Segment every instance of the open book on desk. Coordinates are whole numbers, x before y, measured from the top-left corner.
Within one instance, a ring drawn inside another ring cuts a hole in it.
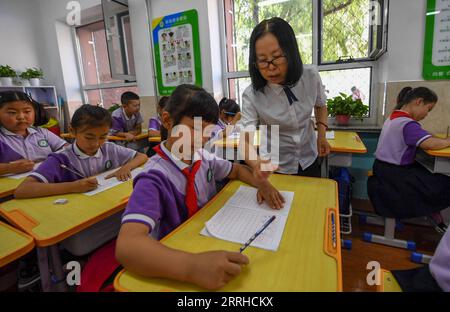
[[[283,208],[279,210],[271,209],[264,201],[260,206],[256,200],[257,189],[252,187],[245,186],[241,186],[236,192],[214,216],[210,220],[205,223],[205,227],[201,232],[202,235],[215,237],[216,238],[243,244],[249,240],[271,216],[275,215],[276,219],[252,242],[250,246],[276,251],[280,243],[284,229],[292,204],[294,193],[283,191],[281,193],[285,199],[285,203]]]
[[[96,176],[95,176],[99,184],[97,188],[91,191],[83,193],[86,194],[84,195],[91,196],[100,193],[125,182],[120,181],[115,177],[113,177],[109,179],[105,179],[105,177],[112,173],[113,173],[118,170],[119,170],[119,168],[115,168],[115,169],[104,172],[103,173]],[[143,171],[143,167],[139,167],[137,168],[136,168],[131,171],[132,177],[133,180],[137,175]]]

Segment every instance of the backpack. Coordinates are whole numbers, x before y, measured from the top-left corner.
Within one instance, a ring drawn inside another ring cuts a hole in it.
[[[350,174],[348,168],[337,167],[330,170],[330,174],[329,177],[337,182],[338,186],[339,207],[340,213],[345,215],[350,213],[350,207],[352,196],[352,183],[354,182],[354,178]]]

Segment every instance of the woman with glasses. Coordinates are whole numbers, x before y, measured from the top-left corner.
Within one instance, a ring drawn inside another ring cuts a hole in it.
[[[272,164],[267,160],[256,159],[251,160],[246,157],[246,161],[261,178],[267,177],[268,171],[275,170],[281,173],[307,176],[320,177],[320,164],[319,157],[326,156],[330,151],[330,147],[326,139],[327,121],[328,114],[326,104],[326,98],[320,76],[314,67],[303,65],[299,52],[295,35],[291,26],[283,19],[275,17],[261,22],[253,30],[250,40],[249,71],[252,83],[243,93],[241,127],[267,125],[268,130],[275,125],[279,126],[279,164]],[[311,117],[314,108],[317,130],[317,137]],[[251,140],[246,136],[247,145]],[[277,139],[271,136],[271,140]]]

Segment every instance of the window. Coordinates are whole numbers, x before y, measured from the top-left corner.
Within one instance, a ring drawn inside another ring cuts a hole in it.
[[[368,106],[371,94],[371,67],[367,67],[365,68],[359,68],[336,70],[331,70],[321,71],[320,73],[327,97],[330,98],[337,96],[341,93],[351,94],[354,99],[361,99],[364,104]],[[370,108],[369,110],[369,117],[370,115]]]
[[[327,96],[332,97],[341,92],[352,94],[352,86],[365,96],[363,102],[368,105],[372,105],[372,73],[373,61],[385,52],[387,12],[387,0],[235,0],[223,0],[223,48],[226,53],[223,58],[224,88],[230,97],[241,103],[243,90],[250,84],[248,68],[249,43],[251,32],[256,25],[262,20],[276,16],[283,18],[290,23],[294,30],[302,59],[304,64],[313,64],[317,65],[324,83],[328,91]],[[370,109],[369,117],[375,122],[374,113],[377,109]]]
[[[369,60],[373,59],[374,49],[378,47],[373,45],[374,41],[381,37],[379,32],[383,32],[381,28],[371,26],[381,24],[381,7],[379,2],[371,0],[321,0],[320,13],[320,27],[319,38],[320,42],[319,55],[319,59],[320,63],[330,63]]]
[[[114,104],[120,104],[120,97],[123,92],[130,91],[139,93],[135,83],[127,83],[122,80],[112,78],[107,45],[105,27],[104,21],[100,19],[99,21],[78,27],[75,30],[79,60],[79,67],[82,83],[82,90],[85,103],[98,105],[99,104],[106,108],[108,108]],[[130,58],[130,68],[134,68],[134,63]]]

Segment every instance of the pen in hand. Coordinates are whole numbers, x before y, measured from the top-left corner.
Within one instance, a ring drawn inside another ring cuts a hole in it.
[[[269,218],[259,230],[240,248],[240,253],[241,253],[257,238],[271,223],[275,220],[276,216],[274,214],[273,216]]]
[[[63,164],[60,164],[60,167],[71,172],[80,177],[84,179],[88,178],[86,177],[80,173],[74,170]]]

